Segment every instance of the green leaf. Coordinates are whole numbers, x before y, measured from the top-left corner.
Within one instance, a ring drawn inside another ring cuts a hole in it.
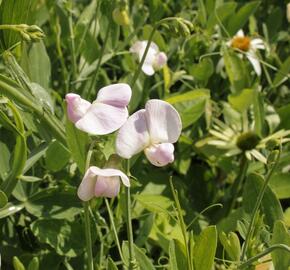
[[[20,203],[22,204],[16,204],[8,203],[4,208],[0,209],[0,219],[2,219],[15,214],[16,213],[20,211],[24,208],[24,204]]]
[[[212,60],[209,58],[204,58],[197,64],[191,65],[189,69],[190,74],[198,81],[204,81],[206,84],[208,80],[211,77],[214,72],[214,66]]]
[[[134,197],[143,207],[152,212],[158,213],[163,212],[167,213],[168,211],[172,206],[173,202],[168,198],[164,196],[160,195],[153,195],[141,194],[137,194],[139,195],[135,195]]]
[[[210,93],[208,89],[197,89],[190,91],[183,94],[172,95],[165,100],[170,103],[176,107],[181,116],[183,128],[185,128],[193,124],[194,123],[201,117],[205,110],[206,101],[210,99]]]
[[[25,270],[25,268],[21,261],[19,260],[17,256],[14,256],[13,259],[13,264],[14,270]]]
[[[54,172],[60,171],[64,166],[68,163],[70,155],[66,148],[60,143],[58,141],[54,140],[49,146],[46,152],[45,163],[46,161],[46,167],[50,170]]]
[[[82,208],[81,203],[76,194],[76,190],[73,188],[68,188],[63,189],[59,188],[51,188],[37,193],[28,199],[25,203],[25,207],[28,212],[33,215],[37,217],[46,218],[63,219],[64,218],[68,220],[73,220],[75,216],[81,212]]]
[[[282,221],[279,220],[275,222],[272,240],[271,239],[271,244],[284,244],[289,246],[290,248],[290,235],[285,225]],[[289,269],[290,263],[290,256],[289,252],[286,251],[281,249],[276,249],[271,253],[273,261],[275,268],[275,270],[284,270]]]
[[[33,257],[28,266],[28,269],[26,270],[39,270],[39,259],[37,257]]]
[[[281,121],[279,127],[280,128],[286,129],[290,129],[290,123],[289,119],[290,111],[290,104],[286,104],[288,105],[285,105],[279,108],[277,111],[279,115]]]
[[[136,260],[140,270],[155,270],[155,269],[150,259],[146,256],[145,252],[134,244],[134,249]],[[124,258],[125,261],[128,266],[129,262],[129,246],[127,241],[123,241],[122,246],[122,250]]]
[[[242,6],[238,11],[238,12],[231,17],[227,25],[227,29],[230,35],[234,35],[238,30],[243,28],[243,27],[246,23],[251,15],[255,12],[260,4],[260,1],[252,1],[249,3],[247,3]]]
[[[71,222],[71,223],[65,220],[55,219],[41,219],[33,222],[30,226],[33,233],[38,239],[42,243],[47,244],[54,248],[57,253],[62,256],[73,257],[80,255],[83,251],[85,246],[84,229],[84,225],[77,221]]]
[[[10,152],[7,146],[7,145],[0,141],[0,174],[0,178],[4,179],[5,178],[7,177],[7,174],[10,168],[9,164],[10,156]]]
[[[251,89],[243,89],[241,92],[234,94],[229,95],[228,98],[229,102],[232,106],[235,109],[240,112],[242,112],[246,111],[253,102],[254,91]]]
[[[276,195],[279,199],[285,199],[290,198],[290,180],[289,182],[290,177],[290,173],[277,173],[271,177],[269,184],[271,188]]]
[[[285,79],[287,80],[287,76],[289,81],[290,64],[290,55],[283,63],[281,67],[276,74],[272,85],[277,86]]]
[[[169,260],[170,270],[183,270],[187,269],[187,261],[185,252],[185,248],[182,244],[181,242],[176,239],[172,239],[170,242],[169,247]]]
[[[201,232],[201,233],[196,240],[193,249],[193,259],[194,269],[203,270],[210,270],[213,268],[215,255],[217,246],[217,233],[216,226],[209,226]]]
[[[239,239],[236,233],[232,232],[231,232],[227,235],[223,232],[222,231],[219,235],[219,237],[220,241],[227,253],[231,260],[235,261],[239,261],[240,257],[241,250],[240,243]]]
[[[256,90],[255,89],[253,97],[254,111],[254,116],[255,122],[254,120],[255,125],[254,126],[255,133],[261,136],[263,135],[263,132],[265,120],[264,103],[261,93]]]
[[[34,0],[11,0],[7,1],[3,1],[3,2],[0,8],[1,20],[1,24],[14,24],[33,23],[33,16],[31,12],[36,1]],[[13,45],[21,40],[19,33],[14,31],[8,30],[4,31],[0,31],[3,33],[0,33],[3,37],[3,41],[4,45],[2,49],[7,49],[11,47]]]
[[[229,49],[225,49],[223,55],[226,71],[233,89],[232,89],[234,93],[238,93],[241,89],[247,88],[247,74],[244,62],[238,55],[238,54],[233,51]]]
[[[41,42],[34,43],[29,46],[24,47],[23,55],[21,59],[21,66],[32,82],[36,83],[40,85],[45,89],[49,89],[50,84],[51,70],[51,65],[50,60],[45,47],[43,41],[39,41]]]
[[[85,173],[85,167],[86,159],[87,147],[89,138],[87,134],[79,130],[75,127],[73,123],[68,120],[66,122],[66,131],[67,143],[73,159],[76,162],[81,173]]]
[[[8,199],[5,193],[1,190],[0,191],[0,209],[4,208],[7,204],[8,203]]]
[[[221,24],[219,23],[220,21],[223,25],[229,17],[235,12],[237,5],[237,3],[233,2],[226,2],[228,3],[223,3],[223,4],[216,8],[212,9],[212,12],[209,17],[207,24],[207,28],[210,32],[214,31],[214,28],[216,24]]]
[[[107,268],[105,269],[110,270],[118,270],[118,268],[113,260],[109,257],[107,260]]]
[[[268,226],[273,227],[276,220],[283,219],[283,213],[281,205],[278,199],[269,186],[267,186],[264,196],[262,200],[260,209],[265,216],[264,221]],[[246,213],[252,214],[253,208],[256,202],[259,193],[264,183],[263,177],[257,174],[250,174],[247,178],[244,188],[243,195],[243,206]]]

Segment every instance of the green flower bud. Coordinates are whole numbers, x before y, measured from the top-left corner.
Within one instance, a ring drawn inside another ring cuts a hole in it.
[[[122,8],[118,7],[113,10],[112,16],[115,23],[122,26],[128,26],[130,24],[130,20],[128,15],[127,8]]]
[[[260,141],[260,137],[255,133],[251,131],[250,131],[242,134],[238,137],[236,145],[243,151],[251,150],[255,148],[258,144]]]

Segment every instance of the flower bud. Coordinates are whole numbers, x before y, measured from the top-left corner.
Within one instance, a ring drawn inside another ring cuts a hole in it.
[[[115,23],[122,26],[128,26],[130,22],[130,20],[128,15],[127,8],[124,8],[118,7],[113,10],[112,16]]]

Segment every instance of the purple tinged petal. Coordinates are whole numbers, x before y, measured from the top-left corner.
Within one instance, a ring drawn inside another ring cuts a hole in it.
[[[95,187],[95,197],[105,197],[112,198],[117,196],[119,192],[120,188],[120,181],[118,176],[106,177],[102,176],[98,176],[97,181]]]
[[[90,134],[95,135],[103,135],[111,133],[118,129],[124,124],[127,119],[128,115],[128,111],[126,107],[121,107],[121,108],[101,103],[95,102],[97,103],[93,103],[87,112],[80,120],[76,122],[76,127],[81,130]]]
[[[149,161],[154,165],[160,167],[165,166],[168,164],[173,162],[174,160],[174,148],[173,144],[169,143],[161,143],[163,144],[152,145],[149,147],[145,149],[145,154]]]
[[[130,187],[130,181],[128,177],[121,171],[116,169],[109,168],[101,169],[92,165],[87,171],[78,189],[78,195],[81,200],[87,201],[93,198],[94,196],[99,197],[107,197],[111,198],[116,196],[118,194],[120,187],[120,177],[122,182],[125,186]]]
[[[157,54],[155,60],[154,67],[155,69],[159,69],[163,67],[167,62],[167,57],[165,53],[163,52],[161,52]]]
[[[173,143],[177,141],[181,133],[182,127],[181,120],[179,114],[174,107],[167,102],[160,100],[156,99],[152,99],[147,102],[145,106],[145,110],[147,125],[149,131],[151,143],[155,144],[162,143]]]
[[[98,93],[96,102],[106,103],[105,104],[117,107],[126,107],[130,101],[132,92],[130,87],[128,84],[122,83],[117,83],[119,84],[114,84],[101,88]]]
[[[73,93],[68,93],[65,98],[67,103],[67,113],[68,117],[71,122],[75,123],[84,116],[86,112],[87,112],[91,105],[91,103],[83,99],[78,95]]]
[[[129,159],[134,155],[142,151],[150,144],[150,140],[145,115],[145,110],[143,109],[132,114],[118,132],[116,142],[116,151],[118,155],[124,158]]]
[[[91,167],[90,167],[85,174],[79,187],[77,193],[78,197],[83,201],[88,201],[94,197],[95,184],[96,184],[97,179],[97,175],[92,171]]]

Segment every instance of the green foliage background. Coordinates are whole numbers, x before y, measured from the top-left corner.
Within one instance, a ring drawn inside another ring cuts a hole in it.
[[[121,82],[130,83],[138,64],[128,49],[135,41],[148,39],[154,26],[159,20],[169,17],[180,17],[194,24],[189,35],[175,35],[165,26],[158,27],[152,39],[168,57],[168,65],[151,77],[141,74],[133,88],[133,95],[129,107],[130,114],[143,106],[149,98],[159,98],[171,103],[180,113],[183,124],[183,133],[176,145],[174,164],[163,168],[156,168],[147,161],[143,154],[134,157],[131,163],[133,205],[132,210],[135,251],[138,267],[143,270],[158,269],[188,269],[187,259],[190,255],[191,267],[196,270],[227,269],[241,269],[240,256],[255,203],[270,167],[255,159],[248,161],[234,207],[230,209],[230,202],[234,198],[233,184],[242,172],[242,154],[227,157],[226,151],[208,143],[212,136],[209,132],[217,119],[238,130],[246,126],[261,138],[266,138],[276,131],[290,128],[290,104],[289,72],[290,66],[289,25],[286,14],[288,1],[271,1],[181,0],[177,1],[139,0],[127,2],[130,23],[127,27],[116,24],[111,15],[120,2],[105,0],[2,0],[0,8],[1,25],[27,24],[41,26],[46,38],[36,43],[24,41],[18,31],[0,30],[1,59],[0,66],[0,203],[0,250],[3,269],[29,270],[74,269],[87,269],[82,205],[75,192],[84,174],[86,154],[92,141],[97,141],[91,164],[101,167],[115,158],[114,135],[92,138],[75,128],[66,118],[64,95],[74,91],[93,102],[99,88],[112,83]],[[280,158],[265,192],[246,256],[248,260],[276,244],[290,245],[289,229],[290,225],[290,145],[284,143]],[[91,203],[93,254],[96,269],[123,269],[121,264],[104,199],[93,199]],[[225,45],[240,28],[249,36],[262,38],[267,46],[266,50],[258,52],[263,74],[258,77],[246,57]],[[125,218],[125,197],[122,189],[118,198],[110,201],[125,262],[129,262]],[[290,264],[290,253],[282,249],[273,249],[270,254],[276,270],[287,270]],[[186,229],[187,241],[185,245],[182,224],[169,182],[170,175],[177,193]],[[261,151],[266,158],[271,154],[271,149],[264,147]],[[256,269],[257,260],[243,269]],[[8,181],[17,181],[15,188],[7,186]],[[2,192],[11,188],[11,196]],[[220,59],[224,60],[223,68],[219,68]],[[117,158],[121,169],[124,164]]]

